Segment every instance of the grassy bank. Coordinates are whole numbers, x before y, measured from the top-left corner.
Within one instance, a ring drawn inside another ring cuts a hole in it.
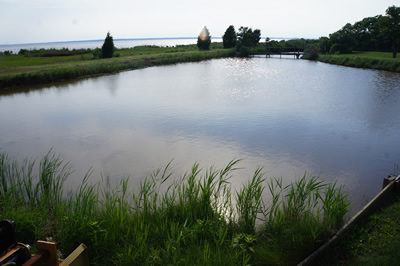
[[[400,253],[397,251],[400,244],[400,197],[396,197],[388,207],[381,209],[368,217],[363,223],[359,224],[353,228],[338,242],[328,251],[323,254],[318,264],[321,265],[400,265]]]
[[[4,153],[0,153],[0,219],[12,219],[17,223],[17,241],[33,245],[36,239],[44,239],[50,236],[59,243],[63,253],[67,254],[82,242],[88,246],[91,263],[95,265],[259,265],[293,265],[300,261],[328,238],[344,221],[344,216],[348,208],[348,201],[339,188],[314,177],[304,176],[294,183],[284,186],[281,179],[265,180],[261,169],[257,169],[252,177],[237,191],[232,190],[229,181],[237,168],[239,161],[232,161],[222,169],[211,168],[202,171],[197,163],[183,177],[174,177],[169,165],[156,171],[135,189],[128,188],[128,179],[123,180],[115,187],[110,187],[105,184],[90,184],[88,174],[77,189],[69,192],[63,191],[63,184],[71,172],[69,165],[63,162],[51,151],[38,164],[31,160],[19,162]],[[262,200],[267,192],[271,195],[272,201],[265,204]]]
[[[329,55],[319,55],[318,60],[319,61],[332,64],[347,66],[352,67],[372,69],[379,70],[383,70],[395,72],[400,72],[400,58],[392,59],[392,53],[388,52],[359,52],[355,51],[351,54]]]
[[[199,51],[195,45],[188,45],[173,47],[164,47],[148,46],[136,47],[128,49],[120,49],[115,52],[116,57],[108,59],[98,59],[98,49],[85,53],[81,51],[77,54],[73,54],[68,56],[62,55],[52,52],[53,56],[47,56],[52,53],[46,51],[38,51],[37,55],[33,53],[27,53],[15,55],[0,55],[0,89],[43,84],[58,81],[105,74],[114,73],[119,71],[137,69],[151,66],[171,64],[185,62],[192,62],[216,58],[227,57],[235,51],[231,49],[222,49],[221,44],[216,43],[212,45],[210,51]]]

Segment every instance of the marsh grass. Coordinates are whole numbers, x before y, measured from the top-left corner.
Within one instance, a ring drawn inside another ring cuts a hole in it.
[[[395,72],[400,72],[400,61],[397,57],[396,59],[391,58],[392,53],[386,52],[353,52],[352,54],[334,55],[320,55],[318,61],[334,64],[348,66],[352,67],[374,69],[381,70],[385,70]]]
[[[188,62],[194,62],[216,58],[227,57],[233,54],[233,49],[222,49],[222,44],[217,43],[212,45],[212,49],[208,51],[199,51],[194,45],[188,45],[173,47],[144,46],[118,50],[119,57],[107,59],[99,59],[94,55],[90,54],[67,56],[41,57],[27,57],[23,55],[0,55],[0,89],[35,85],[92,76],[115,73],[121,71],[138,69],[146,67]]]
[[[179,179],[174,176],[170,164],[144,179],[136,189],[130,189],[128,177],[112,188],[106,178],[98,184],[90,184],[90,170],[76,190],[67,192],[63,191],[63,183],[71,171],[68,164],[64,164],[51,150],[37,165],[34,160],[24,160],[21,164],[4,153],[0,153],[0,219],[13,219],[17,225],[17,236],[19,241],[34,244],[35,239],[43,239],[50,236],[59,242],[64,254],[68,254],[82,242],[88,245],[91,263],[95,265],[219,265],[276,264],[292,264],[299,261],[328,237],[343,222],[348,206],[346,198],[336,186],[305,175],[295,183],[283,187],[281,179],[265,180],[261,168],[256,170],[252,178],[238,190],[232,193],[230,179],[238,168],[239,160],[233,160],[221,169],[213,167],[203,170],[197,163]],[[269,205],[264,203],[263,198],[266,186],[273,197]]]
[[[302,178],[284,187],[282,184],[282,179],[271,180],[267,186],[272,197],[271,203],[267,207],[265,215],[265,223],[259,232],[265,240],[259,253],[264,255],[260,257],[261,261],[269,261],[272,263],[287,264],[291,265],[297,262],[307,254],[309,254],[319,246],[344,223],[344,217],[349,207],[349,203],[346,197],[342,192],[340,187],[338,188],[335,183],[328,183],[323,181],[316,177],[309,177],[305,174]],[[276,251],[270,254],[270,250]],[[284,255],[289,253],[291,256]]]

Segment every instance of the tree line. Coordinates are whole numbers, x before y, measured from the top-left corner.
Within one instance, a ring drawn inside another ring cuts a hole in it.
[[[380,15],[365,18],[353,24],[348,23],[339,30],[329,35],[329,37],[324,36],[319,38],[319,51],[322,53],[330,53],[332,54],[339,53],[343,54],[352,52],[352,50],[367,51],[392,51],[393,55],[395,59],[399,50],[400,40],[400,7],[391,6],[386,9],[385,15]]]
[[[230,25],[226,30],[223,36],[222,36],[224,48],[231,48],[236,47],[236,50],[242,55],[246,55],[246,51],[248,53],[249,48],[253,48],[258,46],[261,39],[261,31],[258,29],[253,29],[249,27],[240,27],[236,33],[234,26]],[[301,39],[277,40],[272,40],[266,36],[265,45],[271,47],[294,47],[304,49],[309,46],[315,45],[319,40],[315,40],[300,38]]]
[[[242,25],[239,29],[237,33],[233,25],[230,25],[226,30],[222,37],[223,41],[223,46],[225,49],[232,48],[236,47],[238,51],[244,47],[252,47],[257,46],[261,38],[261,31],[258,29],[253,30],[252,28],[248,27],[243,27]],[[200,50],[209,50],[211,42],[211,38],[208,28],[204,27],[198,36],[197,45]]]

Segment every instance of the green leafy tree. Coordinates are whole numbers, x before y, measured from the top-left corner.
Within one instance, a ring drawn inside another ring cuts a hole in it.
[[[204,27],[200,33],[198,37],[197,44],[197,45],[200,50],[208,50],[210,49],[211,41],[211,37],[209,32],[205,25]]]
[[[305,48],[303,58],[311,60],[318,60],[319,56],[319,47],[316,45],[310,45]]]
[[[386,11],[386,13],[389,18],[389,30],[390,36],[389,34],[392,44],[393,59],[394,58],[396,58],[398,50],[398,46],[400,42],[400,7],[392,6],[390,6]]]
[[[373,42],[379,51],[391,51],[392,45],[391,35],[390,22],[390,18],[387,16],[379,16],[379,18],[377,22],[377,30],[373,37],[374,38]]]
[[[113,38],[110,34],[110,32],[108,32],[104,42],[102,46],[102,58],[112,58],[115,48],[113,40]]]
[[[378,15],[374,17],[367,17],[351,25],[350,23],[346,24],[343,28],[329,35],[329,40],[320,38],[320,51],[325,54],[326,51],[327,43],[330,43],[330,53],[340,52],[341,53],[349,53],[353,50],[393,51],[393,58],[396,58],[398,52],[400,47],[400,7],[391,6],[386,9],[386,15]]]
[[[235,29],[233,25],[230,25],[227,29],[222,37],[223,41],[223,44],[224,48],[231,48],[236,46],[237,37]]]
[[[331,46],[331,40],[327,37],[324,36],[319,38],[319,51],[323,54],[329,53]]]
[[[253,45],[256,46],[259,42],[261,38],[261,30],[257,29],[256,28],[253,32]]]
[[[332,46],[330,50],[330,53],[334,53],[338,52],[342,54],[349,53],[351,53],[355,42],[354,30],[353,26],[349,23],[347,23],[344,27],[336,32],[329,35],[330,38],[332,43]]]
[[[376,16],[374,17],[368,17],[363,19],[363,20],[356,22],[353,26],[355,38],[355,44],[354,48],[357,50],[374,50],[378,49],[377,44],[377,40],[379,37],[379,30],[377,29],[378,21],[380,16]]]
[[[239,43],[239,50],[242,46],[251,47],[256,46],[260,40],[261,38],[261,31],[258,29],[257,29],[253,31],[252,28],[241,26],[243,27],[240,27],[238,32],[237,35]]]

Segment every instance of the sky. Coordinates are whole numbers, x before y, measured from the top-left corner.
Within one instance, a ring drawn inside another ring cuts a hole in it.
[[[213,37],[221,37],[229,25],[234,25],[236,30],[241,26],[247,26],[256,29],[260,29],[262,37],[305,38],[318,38],[322,36],[327,36],[343,27],[347,23],[354,23],[368,17],[383,14],[388,7],[393,5],[400,6],[400,0],[372,0],[285,0],[254,0],[250,1],[222,0],[112,0],[0,0],[0,44],[14,44],[104,39],[108,31],[114,39],[149,38],[197,37],[205,25]]]

